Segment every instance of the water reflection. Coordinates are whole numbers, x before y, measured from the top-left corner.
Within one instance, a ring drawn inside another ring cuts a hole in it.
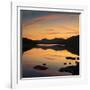
[[[76,61],[78,61],[77,59],[75,60],[68,59],[65,57],[78,57],[78,55],[72,53],[67,50],[60,50],[56,51],[58,50],[48,49],[37,48],[33,48],[23,53],[22,60],[22,71],[23,77],[41,77],[46,76],[44,77],[49,76],[58,76],[67,75],[71,75],[74,73],[67,71],[63,71],[65,70],[60,71],[61,68],[64,68],[70,66],[76,66]]]

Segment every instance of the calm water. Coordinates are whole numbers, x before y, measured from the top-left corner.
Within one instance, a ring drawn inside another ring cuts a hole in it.
[[[23,75],[21,76],[26,77],[36,77],[51,76],[59,76],[68,75],[72,75],[72,73],[68,72],[60,72],[59,69],[65,67],[74,65],[73,66],[77,65],[76,64],[76,61],[78,61],[78,60],[74,60],[68,59],[67,61],[66,57],[78,57],[78,55],[73,54],[70,52],[66,50],[61,50],[57,51],[52,49],[47,49],[45,50],[41,48],[33,48],[23,53],[22,58],[22,73]],[[46,67],[45,71],[43,68],[43,70],[39,68],[37,68],[38,66],[45,67]]]

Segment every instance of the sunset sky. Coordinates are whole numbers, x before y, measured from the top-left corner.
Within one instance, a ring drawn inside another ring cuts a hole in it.
[[[24,37],[34,40],[40,40],[45,38],[50,39],[58,38],[62,38],[66,39],[72,36],[79,35],[79,13],[66,13],[58,12],[38,11],[25,10],[21,10],[21,25],[22,33],[22,37]]]

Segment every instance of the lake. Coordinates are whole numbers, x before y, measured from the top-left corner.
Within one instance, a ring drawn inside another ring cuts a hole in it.
[[[76,66],[77,63],[75,63],[80,61],[76,59],[80,56],[75,54],[74,54],[65,49],[61,50],[57,50],[51,49],[47,48],[49,49],[37,48],[32,48],[32,49],[25,51],[22,55],[22,59],[21,63],[22,63],[21,65],[22,77],[28,78],[35,77],[41,77],[56,76],[61,76],[72,75],[72,73],[67,71],[60,71],[60,69],[65,68],[70,66],[73,67],[71,66]],[[67,58],[65,57],[72,57],[76,58],[74,60]],[[48,44],[47,46],[49,46]],[[78,68],[79,70],[79,67]]]

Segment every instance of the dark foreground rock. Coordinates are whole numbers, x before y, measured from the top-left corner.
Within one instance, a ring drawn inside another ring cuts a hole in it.
[[[71,60],[79,60],[79,57],[66,57],[66,59]]]
[[[76,62],[76,66],[68,66],[64,68],[62,68],[58,71],[63,72],[69,72],[73,74],[71,75],[79,75],[79,62]]]
[[[47,70],[49,68],[44,65],[38,65],[34,67],[34,69],[41,70]]]

